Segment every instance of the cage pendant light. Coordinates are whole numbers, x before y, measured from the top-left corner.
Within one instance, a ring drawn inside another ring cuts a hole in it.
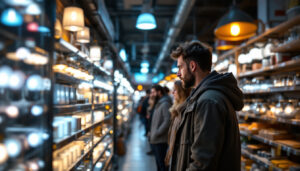
[[[233,41],[238,41],[250,38],[256,34],[257,26],[251,16],[240,10],[235,6],[232,6],[227,14],[226,14],[220,19],[214,32],[217,38],[222,40]]]
[[[71,6],[72,7],[67,7],[64,9],[63,18],[63,26],[66,30],[74,32],[83,30],[84,26],[84,14],[82,9],[77,7]]]

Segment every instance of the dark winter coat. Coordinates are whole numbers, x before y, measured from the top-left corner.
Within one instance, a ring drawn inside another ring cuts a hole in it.
[[[184,104],[186,106],[180,112],[182,118],[176,134],[174,151],[171,160],[170,171],[182,171],[186,170],[193,171],[236,171],[240,170],[240,160],[241,156],[239,130],[235,111],[243,109],[243,94],[237,86],[237,81],[231,73],[221,74],[213,71],[195,88]]]
[[[171,99],[166,95],[167,96],[163,96],[157,103],[154,110],[151,123],[150,136],[150,143],[152,144],[167,143],[168,141],[168,131],[170,124],[170,115],[169,108],[171,107],[172,103]]]

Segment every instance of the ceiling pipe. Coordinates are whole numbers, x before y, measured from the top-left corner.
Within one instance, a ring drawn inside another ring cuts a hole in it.
[[[162,62],[165,58],[169,56],[169,54],[168,54],[171,47],[174,43],[176,38],[179,34],[189,14],[193,7],[194,6],[195,0],[181,0],[180,4],[178,6],[177,10],[173,19],[172,24],[170,28],[161,51],[159,55],[159,57],[156,63],[155,67],[153,71],[154,74],[157,74],[162,64]]]

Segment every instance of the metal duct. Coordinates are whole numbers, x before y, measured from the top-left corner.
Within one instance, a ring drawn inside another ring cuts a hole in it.
[[[169,30],[165,41],[162,49],[159,55],[157,62],[153,71],[153,73],[157,73],[160,67],[161,67],[162,61],[168,56],[167,52],[168,53],[172,45],[175,41],[176,38],[179,34],[193,6],[194,6],[195,0],[181,0],[181,1],[178,7],[172,22],[172,24]]]

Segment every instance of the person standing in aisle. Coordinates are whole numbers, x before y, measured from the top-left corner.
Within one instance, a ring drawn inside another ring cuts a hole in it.
[[[170,115],[169,108],[171,107],[172,103],[172,102],[169,97],[165,93],[163,89],[160,85],[154,85],[151,90],[152,95],[156,98],[157,103],[154,110],[151,123],[150,136],[150,143],[152,147],[155,157],[158,171],[166,171],[167,169],[164,163],[164,160],[168,146],[167,142],[168,140],[168,131],[170,123]]]
[[[185,87],[184,89],[180,80],[178,80],[174,82],[174,88],[172,92],[174,99],[174,103],[170,109],[171,119],[171,123],[169,129],[168,138],[169,148],[166,155],[165,162],[166,166],[169,166],[171,157],[174,149],[174,140],[176,133],[177,130],[181,120],[181,115],[179,115],[179,113],[185,105],[186,104],[184,104],[191,91],[191,88],[185,89]]]
[[[140,114],[142,122],[144,125],[145,129],[145,133],[144,135],[146,136],[148,132],[148,125],[147,127],[148,123],[147,114],[147,109],[149,105],[150,92],[149,88],[147,91],[146,89],[146,95],[142,102],[141,110]]]
[[[212,60],[212,54],[209,47],[198,41],[192,41],[179,46],[176,50],[172,52],[171,57],[177,59],[177,63],[179,70],[177,75],[181,80],[185,88],[194,88],[187,100],[184,107],[180,112],[182,118],[173,142],[175,145],[171,159],[170,168],[171,171],[195,170],[200,171],[215,171],[219,170],[230,171],[240,171],[240,166],[241,150],[238,124],[235,111],[243,109],[243,94],[237,85],[237,81],[231,73],[220,74],[215,71],[211,72]]]

